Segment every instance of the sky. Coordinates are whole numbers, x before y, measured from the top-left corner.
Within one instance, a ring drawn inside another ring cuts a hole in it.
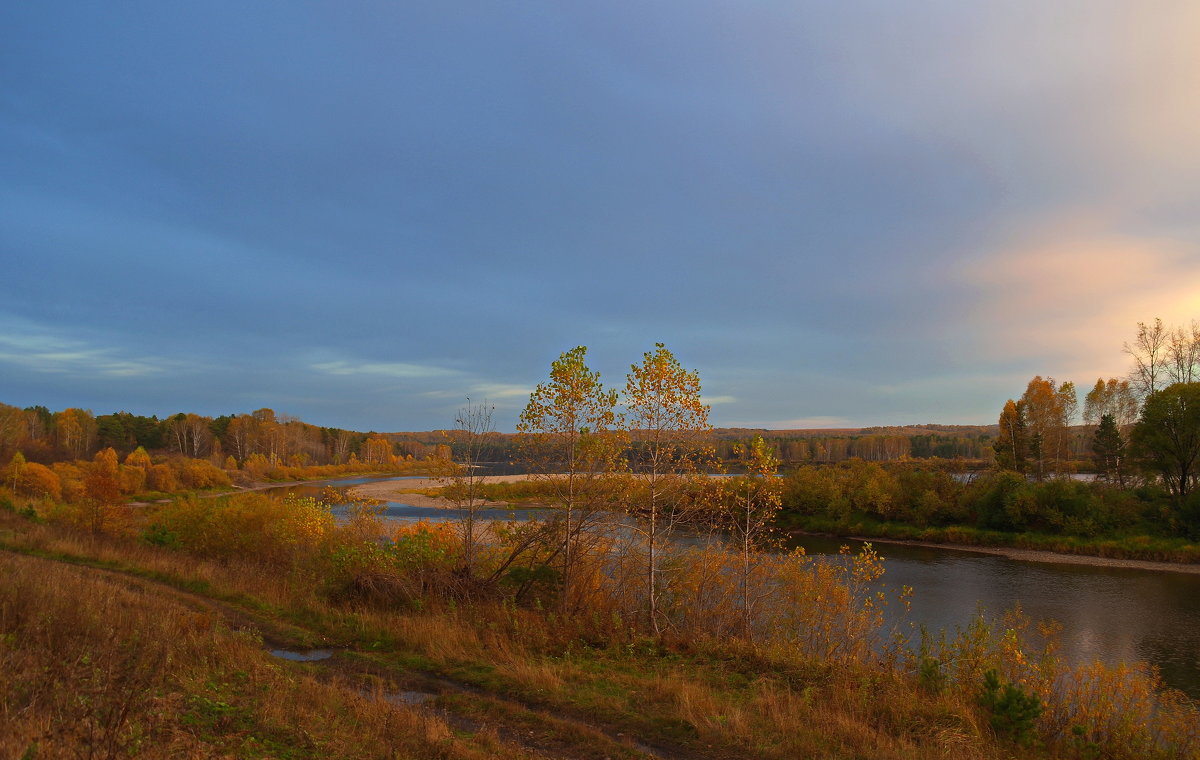
[[[1036,373],[1086,386],[1129,371],[1122,349],[1141,319],[1183,324],[1200,315],[1200,6],[1193,2],[798,2],[451,2],[45,2],[0,5],[0,403],[144,414],[239,414],[266,406],[322,426],[388,431],[448,428],[467,398],[495,403],[497,429],[508,430],[555,358],[578,344],[612,387],[659,341],[700,375],[715,426],[776,428],[991,423]]]

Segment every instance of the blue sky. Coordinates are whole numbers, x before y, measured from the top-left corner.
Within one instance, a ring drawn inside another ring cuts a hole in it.
[[[246,412],[264,405],[321,425],[387,431],[447,427],[466,398],[492,400],[505,430],[560,352],[586,344],[591,364],[613,385],[659,340],[702,377],[715,425],[777,427],[990,422],[1035,373],[1089,385],[1128,368],[1120,350],[1139,320],[1200,317],[1200,64],[1194,44],[1200,13],[1191,2],[686,3],[682,2],[5,3],[0,18],[0,402],[153,414]]]

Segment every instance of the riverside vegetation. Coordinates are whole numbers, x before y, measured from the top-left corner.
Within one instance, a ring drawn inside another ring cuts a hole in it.
[[[461,521],[389,525],[371,504],[247,494],[210,498],[190,495],[142,508],[106,502],[103,520],[78,519],[50,495],[6,489],[0,497],[0,668],[0,755],[19,757],[539,757],[1200,758],[1200,713],[1145,666],[1068,665],[1055,657],[1055,630],[1012,611],[999,623],[980,619],[956,632],[906,634],[884,627],[883,605],[904,605],[908,591],[889,597],[877,585],[886,568],[872,550],[826,558],[776,552],[768,528],[784,497],[770,448],[756,441],[743,451],[753,474],[715,481],[700,477],[707,409],[699,402],[699,381],[660,346],[631,371],[623,397],[637,424],[623,424],[615,395],[603,389],[578,348],[560,358],[522,416],[522,435],[543,493],[556,507],[545,520],[503,524],[474,519],[482,497],[469,467],[445,475]],[[466,449],[491,426],[487,406],[467,406],[456,433]],[[300,664],[271,656],[270,648],[329,649],[330,659]],[[110,492],[114,456],[96,464],[89,490],[93,502]],[[731,540],[696,540],[703,517]],[[612,521],[622,511],[639,519]]]
[[[1072,427],[1079,407],[1074,383],[1034,376],[1019,399],[1006,401],[993,444],[994,468],[973,478],[915,462],[879,464],[853,460],[828,468],[800,467],[788,476],[784,499],[786,523],[795,528],[854,535],[955,543],[1000,545],[1122,558],[1196,563],[1200,557],[1200,430],[1200,324],[1171,328],[1158,321],[1138,324],[1137,336],[1124,349],[1134,361],[1130,379],[1098,379],[1083,401],[1083,428]],[[1081,441],[1092,455],[1082,463],[1096,475],[1088,484],[1070,479],[1077,467]]]

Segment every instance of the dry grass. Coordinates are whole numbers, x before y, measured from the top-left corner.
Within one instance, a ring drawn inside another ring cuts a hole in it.
[[[456,738],[441,718],[363,696],[355,690],[316,680],[270,657],[256,638],[229,630],[221,621],[159,596],[86,571],[37,558],[0,554],[0,659],[0,757],[267,757],[322,758],[415,757],[466,758],[522,755],[512,746],[499,753]]]

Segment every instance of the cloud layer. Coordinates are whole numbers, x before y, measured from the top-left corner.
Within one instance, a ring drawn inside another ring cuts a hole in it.
[[[1125,371],[1120,348],[1140,320],[1188,321],[1200,308],[1200,64],[1191,38],[1200,16],[1193,3],[1028,2],[992,6],[931,1],[906,4],[546,3],[503,6],[254,3],[252,7],[81,7],[76,4],[14,3],[0,10],[0,201],[0,402],[157,413],[246,411],[266,405],[324,425],[393,430],[444,427],[467,396],[493,398],[504,429],[559,353],[582,343],[607,382],[620,387],[629,365],[660,340],[701,373],[715,424],[770,426],[989,422],[1034,373],[1085,382]]]

